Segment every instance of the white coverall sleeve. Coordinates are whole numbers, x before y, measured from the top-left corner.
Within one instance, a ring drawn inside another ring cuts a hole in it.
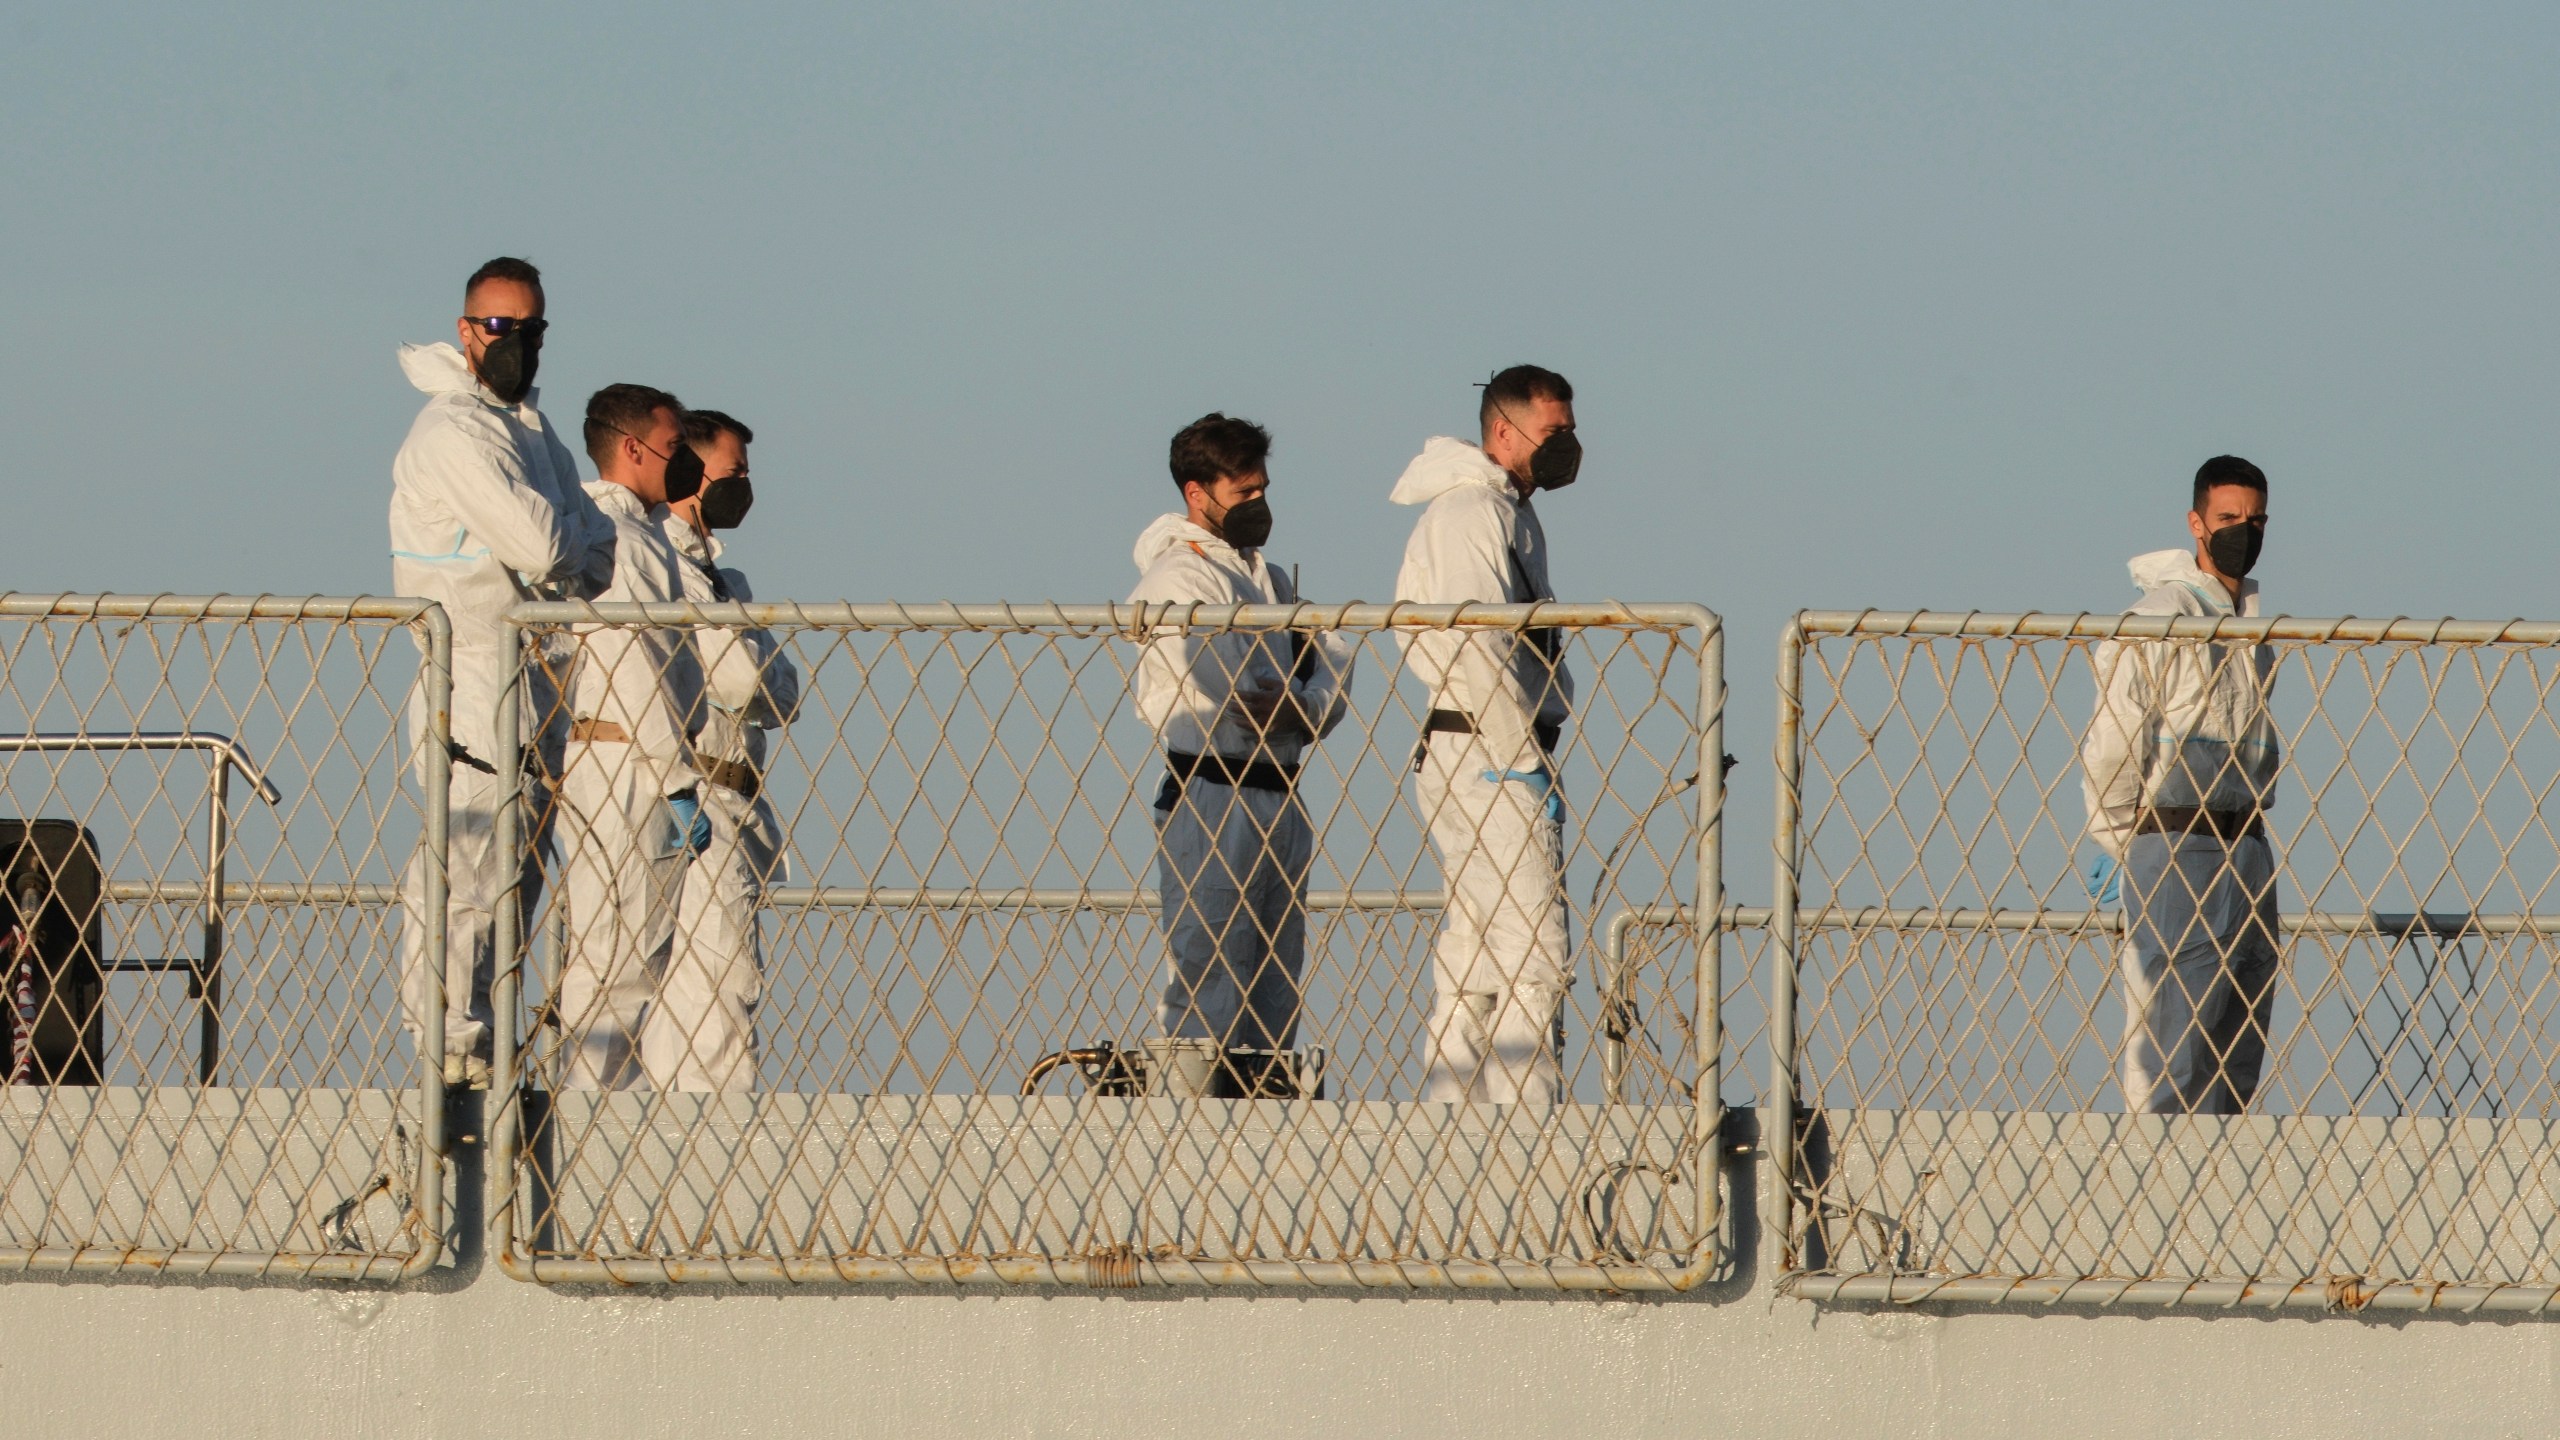
[[[713,704],[737,714],[747,726],[768,729],[787,724],[796,716],[800,683],[796,667],[770,630],[713,628],[697,632],[708,697]],[[741,572],[725,570],[721,578],[733,599],[751,603],[752,595]]]
[[[420,448],[415,458],[423,488],[437,499],[473,541],[485,546],[499,563],[538,583],[563,577],[575,559],[573,523],[564,511],[530,481],[502,420],[485,412],[465,412],[438,433],[438,443]]]
[[[2146,649],[2140,642],[2103,641],[2091,648],[2099,694],[2091,723],[2079,746],[2088,836],[2119,863],[2132,836],[2142,797],[2149,736],[2155,726],[2153,688],[2145,669]]]
[[[1349,640],[1338,632],[1299,631],[1293,651],[1291,690],[1298,709],[1308,722],[1312,739],[1330,734],[1348,712],[1355,649]],[[1299,599],[1288,576],[1274,572],[1273,590],[1282,604],[1294,604]]]
[[[1133,695],[1137,715],[1161,738],[1179,718],[1192,721],[1198,735],[1213,734],[1223,710],[1223,697],[1213,697],[1194,681],[1200,653],[1208,648],[1204,639],[1186,634],[1173,634],[1148,641],[1140,657]]]
[[[546,429],[545,437],[557,475],[562,476],[565,492],[560,508],[566,525],[571,565],[558,579],[565,599],[581,599],[601,596],[612,582],[617,541],[615,527],[578,482],[577,463],[556,431]]]
[[[1545,763],[1536,745],[1533,718],[1513,661],[1521,636],[1501,631],[1464,628],[1450,632],[1457,644],[1443,684],[1446,692],[1433,703],[1472,713],[1485,754],[1503,768],[1533,769]],[[1439,539],[1444,594],[1432,597],[1436,603],[1510,602],[1511,548],[1493,504],[1458,509]]]
[[[769,631],[757,630],[746,636],[760,657],[757,664],[757,684],[753,702],[744,712],[749,724],[770,730],[788,724],[796,717],[800,696],[800,679],[795,665]]]
[[[1139,717],[1163,743],[1176,747],[1215,748],[1217,730],[1232,696],[1235,679],[1221,662],[1214,636],[1168,628],[1149,641],[1141,652],[1133,684],[1133,702]],[[1207,562],[1171,554],[1149,569],[1129,598],[1132,602],[1151,604],[1231,604],[1213,577],[1193,572],[1207,568]]]

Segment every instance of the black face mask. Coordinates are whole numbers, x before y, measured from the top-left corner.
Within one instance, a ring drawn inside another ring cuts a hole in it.
[[[2233,579],[2245,577],[2254,566],[2262,551],[2264,536],[2263,525],[2244,521],[2226,526],[2211,533],[2207,540],[2207,554],[2219,572]]]
[[[1239,549],[1255,549],[1266,543],[1272,527],[1272,514],[1266,498],[1257,497],[1229,508],[1219,522],[1219,534],[1229,544]]]
[[[679,440],[668,460],[665,476],[665,497],[668,504],[677,503],[691,498],[701,491],[705,469],[704,462],[692,446]]]
[[[736,528],[751,509],[754,497],[750,478],[745,475],[736,475],[709,482],[702,490],[699,512],[705,528],[716,530]]]
[[[530,392],[539,366],[539,346],[521,329],[489,342],[474,367],[482,383],[504,404],[511,406],[521,403]]]
[[[1552,491],[1571,485],[1576,480],[1584,452],[1577,437],[1571,429],[1559,429],[1550,433],[1533,454],[1530,463],[1530,479],[1534,489]]]

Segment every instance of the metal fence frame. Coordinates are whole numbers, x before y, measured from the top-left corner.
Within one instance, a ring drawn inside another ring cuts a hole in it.
[[[1997,1276],[1824,1275],[1796,1270],[1796,1208],[1806,1192],[1796,1171],[1799,978],[1806,930],[1901,925],[1936,929],[2119,930],[2115,913],[1802,908],[1804,719],[1803,664],[1808,636],[1915,636],[1938,638],[2162,639],[2390,643],[2560,645],[2560,622],[2268,617],[2257,618],[1864,611],[1800,611],[1783,630],[1777,667],[1778,723],[1770,991],[1770,1057],[1764,1116],[1771,1170],[1763,1238],[1782,1293],[1813,1301],[2184,1305],[2223,1308],[2301,1307],[2459,1312],[2547,1312],[2560,1305],[2560,1284],[2383,1283],[2313,1278],[2148,1279]],[[2284,932],[2388,936],[2409,931],[2560,933],[2560,915],[2505,915],[2296,913],[2280,917]]]
[[[166,733],[101,734],[56,733],[0,736],[0,755],[36,752],[106,752],[162,750],[202,750],[211,757],[207,790],[207,870],[199,893],[204,905],[200,959],[161,958],[102,961],[101,969],[109,973],[187,973],[199,1013],[199,1081],[210,1086],[218,1073],[221,1029],[221,968],[225,905],[230,901],[225,875],[229,848],[229,779],[235,769],[251,782],[254,792],[272,808],[281,804],[281,794],[246,749],[230,736],[198,731]],[[148,902],[190,898],[184,892],[156,883],[103,883],[103,899]]]
[[[1501,1293],[1691,1290],[1716,1272],[1725,1259],[1717,1165],[1699,1159],[1697,1253],[1683,1269],[1667,1276],[1646,1266],[1458,1261],[1301,1262],[1164,1259],[1138,1254],[1103,1257],[796,1257],[788,1259],[569,1259],[533,1255],[520,1236],[518,1166],[525,1137],[526,1079],[520,1033],[525,953],[501,951],[493,988],[495,1109],[488,1123],[487,1246],[506,1275],[540,1284],[982,1284],[1121,1288],[1158,1285],[1259,1288],[1440,1289]],[[1694,927],[1695,915],[1725,913],[1722,873],[1724,630],[1719,616],[1695,604],[1367,605],[1210,606],[1189,604],[891,604],[526,602],[509,612],[509,630],[573,624],[966,631],[1047,625],[1144,638],[1163,623],[1305,630],[1460,628],[1513,631],[1539,625],[1673,625],[1699,635],[1697,905],[1678,909],[1697,947],[1699,1006],[1695,1062],[1699,1074],[1686,1133],[1690,1154],[1713,1158],[1721,1130],[1721,925]],[[1144,907],[1148,891],[999,891],[999,902],[1039,908]],[[775,892],[872,908],[933,906],[969,892],[850,889]],[[497,925],[502,947],[522,944],[521,893],[508,890]],[[497,749],[510,754],[521,745],[521,705],[501,703]],[[521,846],[521,805],[502,806],[497,840],[502,854]],[[1362,892],[1336,892],[1319,897],[1360,909]]]
[[[444,1187],[448,1146],[441,1065],[449,778],[441,767],[429,766],[423,790],[421,845],[426,847],[424,953],[437,987],[429,1034],[419,1038],[416,1095],[421,1133],[411,1191],[418,1214],[419,1248],[407,1256],[90,1247],[0,1246],[0,1274],[16,1276],[145,1272],[251,1278],[279,1277],[385,1282],[415,1279],[442,1260],[446,1238]],[[213,830],[206,883],[188,887],[102,878],[101,903],[201,900],[207,953],[200,961],[142,960],[108,964],[102,956],[102,969],[186,972],[213,992],[200,1003],[200,1084],[208,1087],[218,1048],[218,973],[224,906],[239,903],[281,903],[325,907],[397,901],[398,886],[235,883],[225,877],[228,775],[238,767],[270,804],[281,798],[247,751],[228,737],[198,731],[174,734],[74,734],[0,737],[0,753],[78,750],[206,750],[214,755],[209,788]],[[265,620],[391,621],[418,634],[429,730],[419,743],[441,751],[451,731],[451,631],[442,607],[424,600],[373,597],[57,595],[0,595],[0,619]]]
[[[1175,607],[1192,623],[1303,627],[1453,625],[1512,630],[1530,624],[1683,623],[1702,633],[1697,905],[1624,908],[1602,921],[1601,954],[1618,967],[1635,926],[1684,926],[1698,948],[1700,1008],[1690,1142],[1710,1154],[1721,1123],[1722,937],[1728,930],[1770,929],[1769,1058],[1763,1117],[1771,1170],[1763,1236],[1783,1291],[1814,1301],[2151,1304],[2544,1313],[2560,1305],[2560,1284],[2397,1283],[2364,1286],[2312,1279],[2076,1279],[2068,1277],[1821,1275],[1790,1270],[1801,1188],[1795,1167],[1798,978],[1809,933],[1893,924],[1951,930],[2116,930],[2115,913],[1803,908],[1804,652],[1812,635],[2560,645],[2560,623],[1804,611],[1786,625],[1779,650],[1773,905],[1727,906],[1721,876],[1723,633],[1719,619],[1699,606],[1538,605],[1534,606]],[[565,1260],[533,1257],[518,1240],[514,1165],[524,1123],[518,1035],[508,1023],[496,1035],[501,1081],[489,1131],[488,1242],[507,1274],[539,1283],[944,1283],[1445,1288],[1502,1291],[1691,1289],[1727,1260],[1717,1186],[1698,1186],[1700,1252],[1685,1271],[1666,1277],[1640,1267],[1455,1262],[1198,1262],[1137,1257],[1110,1267],[1063,1259]],[[418,1251],[405,1257],[0,1245],[0,1272],[18,1275],[124,1272],[397,1281],[421,1275],[443,1258],[448,1140],[437,1034],[419,1044]],[[1054,623],[1138,634],[1164,618],[1166,606],[598,605],[520,605],[510,624],[614,623],[962,630]],[[375,598],[0,595],[0,619],[390,620],[420,633],[432,744],[450,733],[451,629],[432,603]],[[123,902],[205,901],[207,934],[218,936],[226,904],[337,906],[396,903],[398,886],[234,882],[221,873],[219,834],[204,885],[105,880],[103,898]],[[777,889],[772,903],[830,908],[1144,908],[1147,891],[941,892],[836,888]],[[2284,915],[2284,930],[2354,936],[2560,931],[2560,916],[2314,912]],[[247,752],[221,735],[192,733],[0,736],[0,750],[184,748],[211,752],[213,805],[223,815],[224,779]],[[427,867],[426,949],[442,954],[448,797],[441,770],[428,766],[421,840],[439,860]],[[496,1004],[510,1018],[521,1011],[522,952],[501,957]],[[1367,908],[1381,899],[1359,891],[1310,894],[1310,908]],[[210,970],[209,961],[126,960],[118,968]],[[516,707],[501,706],[501,730],[515,728]],[[1407,894],[1392,903],[1413,910],[1424,897]],[[1607,1060],[1614,1094],[1620,1060]]]

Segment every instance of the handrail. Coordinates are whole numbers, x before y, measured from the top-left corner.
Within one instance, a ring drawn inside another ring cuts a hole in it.
[[[440,610],[434,601],[415,598],[368,596],[343,597],[266,595],[140,595],[61,593],[43,594],[10,592],[0,595],[0,618],[32,618],[344,620],[375,619],[415,624]],[[430,628],[441,628],[440,622],[430,621]]]
[[[1069,627],[1142,636],[1161,626],[1321,630],[1343,628],[1433,629],[1452,627],[1513,630],[1534,626],[1636,626],[1694,628],[1708,635],[1720,632],[1721,620],[1707,608],[1691,603],[1378,604],[1208,605],[1184,603],[1012,603],[950,604],[532,601],[511,608],[508,623],[518,626],[580,624],[634,625],[811,626],[857,629],[996,631],[1035,627]]]
[[[189,899],[203,906],[201,954],[192,961],[162,959],[104,963],[104,969],[117,972],[186,972],[191,996],[197,1002],[199,1036],[198,1079],[207,1086],[216,1082],[221,1048],[222,964],[226,906],[230,890],[225,874],[230,838],[228,798],[230,773],[240,771],[270,808],[281,807],[282,794],[253,756],[232,737],[212,732],[184,731],[92,735],[78,732],[0,735],[0,753],[64,753],[198,750],[211,756],[208,780],[206,874]],[[115,597],[56,597],[50,605],[77,601],[93,608]],[[0,614],[6,614],[15,597],[0,597]],[[147,611],[159,601],[136,601]],[[50,609],[33,613],[61,613]]]
[[[219,753],[231,767],[243,773],[270,808],[282,805],[281,792],[250,753],[235,738],[213,732],[183,731],[91,735],[75,731],[0,736],[0,752],[142,751],[196,749]]]
[[[2113,613],[1998,613],[1951,611],[1806,611],[1798,612],[1790,629],[1802,636],[1990,638],[2268,640],[2367,643],[2513,644],[2544,646],[2560,643],[2560,622],[2433,620],[2299,617],[2166,616]]]
[[[764,893],[765,908],[965,910],[969,909],[1090,910],[1104,913],[1145,912],[1159,908],[1158,891],[1137,889],[1027,888],[999,889],[959,888],[805,886],[768,888]],[[1441,891],[1310,891],[1302,902],[1308,911],[1361,911],[1438,910],[1446,903]]]
[[[400,904],[402,897],[398,884],[351,882],[225,882],[221,898],[226,905],[338,907],[343,908]],[[150,880],[103,881],[101,897],[109,902],[142,904],[202,901],[206,892],[202,885]]]
[[[1795,923],[1801,928],[1840,931],[1868,930],[2005,932],[2120,933],[2125,927],[2120,910],[2070,910],[1852,907],[1836,905],[1798,910]],[[2276,927],[2282,933],[2402,939],[2419,932],[2446,939],[2495,935],[2560,935],[2560,914],[2445,911],[2317,911],[2279,914]],[[1774,928],[1776,917],[1771,907],[1727,907],[1721,924],[1727,932]],[[1624,912],[1617,923],[1660,923],[1648,912],[1644,922],[1634,922],[1634,911]]]

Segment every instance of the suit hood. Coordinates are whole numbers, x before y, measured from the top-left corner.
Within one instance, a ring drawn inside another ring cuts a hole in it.
[[[1510,475],[1492,461],[1479,446],[1451,437],[1432,437],[1397,480],[1390,501],[1402,505],[1426,505],[1448,493],[1474,483],[1517,501]]]
[[[1227,542],[1190,520],[1185,513],[1168,513],[1157,518],[1143,530],[1134,547],[1133,558],[1137,569],[1143,574],[1167,551],[1189,544],[1235,553]]]
[[[2245,611],[2248,599],[2257,593],[2258,585],[2254,579],[2244,578],[2240,583],[2240,597],[2237,603],[2227,601],[2220,582],[2202,570],[2191,550],[2173,549],[2145,553],[2128,560],[2128,572],[2135,587],[2146,594],[2173,585],[2185,586],[2206,599],[2208,604],[2218,607],[2227,605],[2236,611]]]
[[[458,348],[449,343],[438,342],[429,344],[402,344],[398,350],[398,360],[402,371],[416,389],[429,394],[468,392],[478,388],[478,381]]]
[[[397,355],[401,370],[416,389],[430,395],[459,394],[476,395],[493,405],[501,404],[481,383],[458,348],[448,341],[424,344],[405,343],[399,346]],[[539,387],[528,390],[523,403],[530,406],[538,403]]]
[[[2200,569],[2191,551],[2172,549],[2145,553],[2128,560],[2128,571],[2135,588],[2145,592],[2172,584],[2203,585],[2213,580]]]

